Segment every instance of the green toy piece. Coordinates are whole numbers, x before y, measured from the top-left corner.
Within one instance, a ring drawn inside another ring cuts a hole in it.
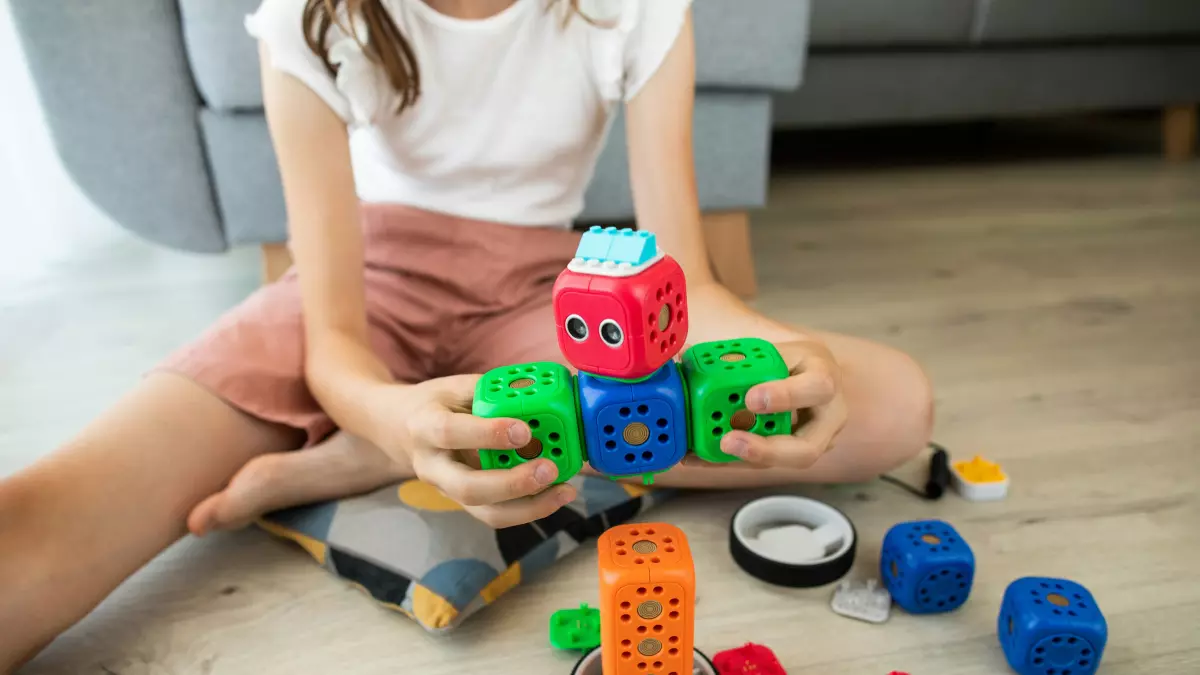
[[[743,338],[727,341],[717,341],[697,344],[688,349],[681,358],[691,413],[691,446],[695,454],[705,461],[719,463],[739,461],[720,450],[720,441],[733,427],[764,436],[788,434],[791,430],[791,415],[786,412],[757,415],[747,410],[744,401],[746,392],[758,383],[787,378],[790,370],[772,343],[756,338]]]
[[[567,481],[581,471],[584,453],[573,375],[561,364],[550,362],[534,362],[501,367],[485,373],[477,384],[472,411],[474,415],[487,418],[507,417],[525,421],[531,429],[533,439],[525,447],[518,449],[481,449],[479,453],[481,468],[486,469],[509,469],[539,457],[549,459],[559,468],[555,484]]]
[[[588,650],[599,646],[601,641],[600,620],[599,609],[589,608],[585,602],[577,609],[566,609],[557,611],[551,616],[549,628],[549,638],[553,648],[568,650]]]

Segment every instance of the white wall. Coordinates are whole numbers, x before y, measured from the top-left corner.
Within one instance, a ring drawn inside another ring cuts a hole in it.
[[[12,275],[26,276],[56,258],[68,238],[76,245],[82,239],[111,233],[112,224],[76,188],[59,163],[43,119],[12,20],[8,0],[0,0],[0,234],[0,282]],[[0,303],[4,295],[0,285]]]

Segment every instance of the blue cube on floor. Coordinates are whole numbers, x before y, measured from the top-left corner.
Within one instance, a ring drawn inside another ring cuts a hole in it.
[[[1090,592],[1080,584],[1065,579],[1026,577],[1012,582],[1006,590],[998,619],[998,636],[1008,663],[1020,675],[1091,675],[1096,672],[1107,640],[1107,626],[1106,621]]]
[[[685,390],[677,363],[671,360],[642,382],[626,382],[604,378],[582,372],[578,376],[579,409],[582,419],[589,464],[596,470],[611,476],[647,475],[667,470],[683,458],[688,448]]]
[[[945,612],[956,609],[966,601],[972,586],[975,567],[974,556],[969,546],[950,524],[938,520],[904,522],[893,526],[884,537],[880,566],[881,578],[896,603],[909,613],[918,614]]]

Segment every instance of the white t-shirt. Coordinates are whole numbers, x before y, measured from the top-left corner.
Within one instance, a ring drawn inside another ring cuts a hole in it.
[[[369,61],[353,38],[335,27],[329,32],[330,58],[340,68],[335,78],[305,43],[301,22],[305,0],[264,0],[245,27],[268,48],[272,66],[303,81],[347,122],[358,197],[366,202],[399,203],[468,218],[531,226],[568,226],[583,209],[583,198],[618,105],[631,99],[657,70],[678,36],[692,0],[590,0],[579,5],[599,26],[574,16],[563,26],[568,0],[518,0],[500,13],[484,20],[462,20],[439,13],[421,0],[381,0],[415,53],[421,79],[421,94],[415,105],[396,115],[396,98],[381,70]]]

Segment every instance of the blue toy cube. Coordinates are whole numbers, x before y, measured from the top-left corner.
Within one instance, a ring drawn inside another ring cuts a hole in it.
[[[969,546],[952,526],[940,520],[928,520],[902,523],[893,526],[884,537],[880,566],[882,580],[896,603],[909,613],[916,614],[947,612],[960,607],[968,598],[972,585],[975,568],[974,556]]]
[[[1020,675],[1091,675],[1096,672],[1107,640],[1107,626],[1106,621],[1090,592],[1080,584],[1065,579],[1026,577],[1012,582],[1006,590],[998,619],[998,636],[1008,663]]]
[[[639,382],[628,382],[610,379],[580,372],[577,378],[580,408],[589,462],[594,469],[609,476],[649,475],[667,470],[683,458],[688,448],[685,388],[677,365],[672,359],[648,378]]]

